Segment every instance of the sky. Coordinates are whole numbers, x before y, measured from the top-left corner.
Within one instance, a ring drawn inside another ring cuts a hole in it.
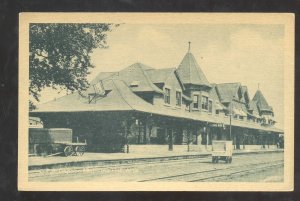
[[[188,50],[188,42],[191,41],[191,51],[205,75],[210,83],[226,83],[239,82],[243,85],[247,85],[251,100],[259,86],[267,101],[273,108],[278,128],[283,128],[283,85],[284,51],[284,25],[248,24],[122,24],[107,34],[107,42],[110,48],[104,49],[95,49],[91,58],[95,68],[92,69],[88,79],[91,80],[100,72],[111,72],[120,70],[129,66],[134,63],[139,62],[155,68],[163,68],[178,67],[181,61]],[[51,89],[47,89],[42,93],[41,102],[45,102],[63,95],[63,93],[58,94],[48,91]]]

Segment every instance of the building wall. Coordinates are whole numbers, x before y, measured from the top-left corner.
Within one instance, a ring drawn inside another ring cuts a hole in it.
[[[167,107],[174,109],[183,110],[187,110],[186,106],[187,102],[182,98],[183,92],[183,91],[178,79],[177,78],[174,73],[171,73],[166,80],[162,87],[162,91],[163,89],[164,93],[166,88],[170,90],[170,104],[165,103],[164,99],[164,95],[156,94],[153,97],[153,104],[158,106]],[[176,105],[176,91],[180,92],[181,94],[181,104],[180,106]]]

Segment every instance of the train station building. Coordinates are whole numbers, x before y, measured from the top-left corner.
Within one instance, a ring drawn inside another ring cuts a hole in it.
[[[100,72],[91,83],[89,89],[81,94],[75,92],[49,102],[38,105],[36,110],[30,112],[30,116],[42,118],[44,128],[72,128],[74,137],[87,140],[88,151],[103,152],[128,152],[133,153],[137,152],[186,151],[203,151],[211,148],[212,140],[232,140],[235,149],[266,149],[277,148],[279,136],[283,131],[275,127],[274,111],[265,98],[262,92],[258,89],[253,98],[249,97],[247,87],[240,83],[210,83],[191,52],[188,51],[177,68],[155,69],[140,63],[136,63],[118,72]]]

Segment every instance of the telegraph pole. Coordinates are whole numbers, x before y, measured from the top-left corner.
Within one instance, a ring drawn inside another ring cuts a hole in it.
[[[231,118],[232,118],[230,113],[230,125],[229,130],[230,128],[230,134],[229,132],[230,136],[230,139],[228,140],[231,140],[231,131],[232,133],[231,128]]]
[[[230,123],[229,132],[230,136],[229,134],[230,139],[229,140],[233,139],[232,138],[232,127],[231,129],[232,125],[231,126],[232,122],[232,106],[230,103],[230,113],[229,118],[230,116]]]

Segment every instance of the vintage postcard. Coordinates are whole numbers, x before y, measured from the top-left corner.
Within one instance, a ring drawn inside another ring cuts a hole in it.
[[[223,13],[69,13],[20,13],[19,34],[19,113],[18,188],[23,191],[208,191],[292,191],[294,186],[294,15],[287,13],[251,14]]]

